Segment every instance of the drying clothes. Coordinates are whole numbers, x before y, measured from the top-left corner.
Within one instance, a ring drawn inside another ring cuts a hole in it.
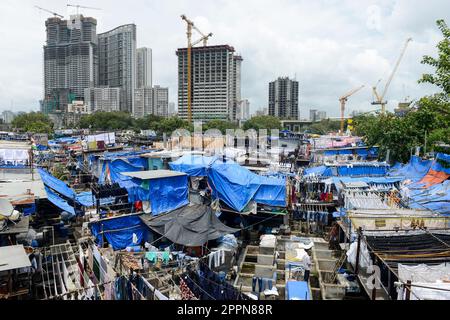
[[[154,263],[156,263],[157,259],[157,252],[148,252],[145,254],[145,258],[151,262]]]
[[[163,263],[167,264],[169,261],[171,257],[170,252],[166,251],[162,251],[164,252],[147,252],[144,257],[152,263],[156,263],[159,260],[163,261]]]
[[[182,300],[194,300],[195,296],[187,285],[183,279],[180,279],[180,287]]]
[[[208,255],[208,264],[209,268],[215,268],[220,266],[224,264],[225,262],[225,251],[221,249],[221,250],[216,251],[212,252]]]

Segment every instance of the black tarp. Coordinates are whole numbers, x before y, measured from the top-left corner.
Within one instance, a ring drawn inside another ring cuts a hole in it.
[[[216,239],[227,234],[234,233],[240,230],[225,226],[217,217],[209,206],[201,205],[191,205],[183,207],[161,216],[153,217],[145,215],[140,216],[144,223],[148,225],[151,229],[177,244],[188,246],[199,246],[204,245],[207,241]]]

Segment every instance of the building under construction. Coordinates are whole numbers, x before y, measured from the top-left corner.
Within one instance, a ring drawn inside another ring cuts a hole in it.
[[[235,50],[232,46],[226,45],[218,45],[214,46],[205,46],[192,48],[192,73],[191,77],[192,83],[191,91],[192,103],[192,120],[208,120],[212,119],[235,120],[237,106],[241,98],[241,91],[240,87],[241,81],[241,67],[242,57],[235,54]],[[184,119],[188,119],[188,67],[187,48],[179,48],[176,52],[178,59],[178,96],[179,116]]]

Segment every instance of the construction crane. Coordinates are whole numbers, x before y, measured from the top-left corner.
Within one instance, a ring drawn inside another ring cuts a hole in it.
[[[63,16],[57,13],[53,12],[49,10],[35,5],[35,7],[39,9],[40,10],[53,14],[55,17],[64,18]]]
[[[341,114],[340,131],[340,135],[343,135],[344,129],[344,119],[345,105],[349,97],[351,96],[360,90],[365,86],[363,85],[361,85],[361,86],[350,91],[344,95],[339,98],[341,110]]]
[[[408,45],[411,40],[412,42],[412,38],[408,38],[405,43],[400,55],[389,78],[385,85],[384,89],[381,95],[378,94],[377,89],[376,89],[381,80],[378,81],[377,85],[376,85],[372,88],[376,101],[375,101],[370,104],[375,105],[381,105],[381,111],[384,115],[387,102],[384,98],[395,74],[404,55]]]
[[[181,17],[187,24],[187,38],[188,42],[187,51],[187,76],[188,80],[187,89],[187,97],[188,117],[188,121],[192,123],[192,98],[191,94],[192,88],[192,77],[191,73],[192,55],[192,47],[196,45],[201,42],[203,42],[203,46],[207,46],[207,42],[208,38],[212,36],[212,32],[206,35],[197,28],[194,23],[190,20],[183,14]],[[192,42],[192,29],[196,30],[201,36],[201,38],[194,42]]]
[[[93,7],[83,6],[79,5],[67,4],[67,7],[76,7],[77,13],[78,16],[79,12],[79,8],[88,9],[99,10],[103,10],[100,8]]]

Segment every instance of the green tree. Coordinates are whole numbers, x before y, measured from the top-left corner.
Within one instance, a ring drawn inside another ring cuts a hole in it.
[[[211,120],[209,121],[202,127],[204,132],[205,131],[211,129],[217,129],[221,131],[223,133],[221,134],[226,134],[226,130],[229,129],[235,129],[238,127],[235,123],[223,120],[215,119],[217,120]]]
[[[18,129],[23,132],[42,133],[52,133],[54,124],[53,123],[48,116],[40,112],[30,112],[28,113],[22,113],[17,116],[13,119],[12,124],[13,128]]]
[[[260,129],[265,129],[269,130],[274,129],[281,129],[281,124],[280,120],[276,117],[267,115],[263,115],[259,116],[255,116],[250,119],[244,123],[243,129],[246,130],[250,129],[254,129],[258,131]]]
[[[327,134],[331,132],[337,132],[340,128],[340,121],[327,119],[324,119],[319,122],[316,122],[310,125],[307,129],[309,133],[318,134]]]
[[[134,128],[134,121],[130,114],[126,112],[97,112],[92,114],[81,117],[79,124],[80,128],[90,128],[96,130],[117,130],[130,129]]]
[[[135,120],[135,127],[136,129],[145,130],[151,129],[152,130],[156,130],[159,122],[162,121],[163,118],[159,116],[153,115],[146,115],[145,117],[141,118]]]
[[[168,117],[170,118],[165,118],[160,121],[156,123],[154,130],[161,134],[164,133],[168,134],[172,134],[176,129],[186,129],[192,132],[193,130],[193,125],[191,124],[187,121],[177,117]]]
[[[450,92],[450,30],[444,20],[439,20],[436,22],[438,27],[441,31],[444,37],[444,39],[438,43],[437,47],[438,49],[438,57],[436,58],[427,55],[423,57],[421,63],[426,64],[435,68],[435,74],[424,74],[418,82],[425,83],[430,83],[440,87],[447,96],[447,99]]]

